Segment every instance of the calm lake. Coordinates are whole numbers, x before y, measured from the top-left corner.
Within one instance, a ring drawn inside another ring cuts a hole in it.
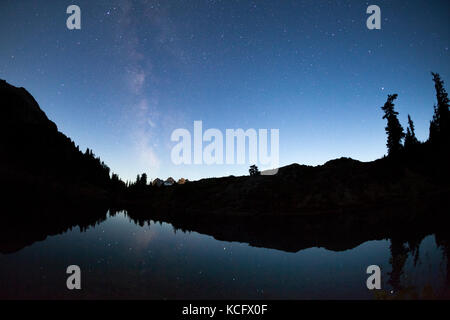
[[[382,272],[382,289],[389,293],[393,289],[389,281],[392,271],[390,240],[369,241],[351,249],[337,252],[317,247],[302,250],[295,253],[272,249],[253,247],[245,243],[219,241],[210,236],[192,232],[177,231],[168,223],[151,222],[141,226],[135,223],[123,211],[113,216],[109,215],[106,220],[84,231],[76,227],[60,235],[48,236],[45,240],[35,242],[13,253],[0,254],[0,298],[126,298],[171,299],[374,299],[374,293],[366,288],[366,268],[370,265],[380,265]],[[442,290],[447,276],[447,261],[442,249],[436,245],[435,235],[428,235],[420,243],[417,257],[407,253],[402,261],[399,278],[403,287],[414,287],[420,294],[424,287],[431,287],[435,291]],[[69,291],[66,287],[66,267],[73,264],[81,267],[82,290]]]

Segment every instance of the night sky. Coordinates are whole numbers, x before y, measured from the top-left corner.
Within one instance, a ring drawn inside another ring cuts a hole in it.
[[[375,0],[370,2],[354,0],[240,1],[208,1],[78,0],[64,1],[0,0],[0,78],[29,90],[52,121],[83,150],[88,147],[124,179],[134,179],[138,173],[147,172],[150,178],[166,177],[197,179],[204,177],[248,174],[248,165],[202,165],[176,166],[171,162],[170,153],[175,143],[169,140],[175,128],[193,129],[193,120],[202,120],[204,129],[217,128],[224,132],[228,128],[280,129],[280,165],[295,163],[315,165],[343,156],[369,162],[386,154],[383,114],[381,108],[390,92],[399,94],[396,106],[402,126],[406,127],[408,112],[414,121],[418,140],[426,140],[435,100],[431,71],[439,72],[450,90],[449,38],[450,28],[450,1]],[[374,3],[381,8],[382,30],[368,30],[366,8]],[[81,9],[81,30],[68,30],[66,7],[76,3]]]

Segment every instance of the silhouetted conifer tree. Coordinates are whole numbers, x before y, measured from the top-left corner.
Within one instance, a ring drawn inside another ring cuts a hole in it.
[[[433,119],[430,124],[430,133],[429,140],[434,143],[439,143],[448,142],[450,139],[450,121],[449,102],[448,95],[444,87],[444,81],[441,79],[439,74],[432,72],[433,80],[435,84],[436,95],[437,101],[437,106],[434,106],[434,112]]]
[[[146,186],[147,184],[147,177],[146,173],[143,173],[141,176],[140,185],[142,186]]]
[[[406,149],[414,145],[417,145],[419,142],[416,137],[415,134],[415,129],[414,124],[409,114],[408,117],[408,124],[407,131],[405,136],[405,140],[404,144],[405,148]]]
[[[138,174],[136,178],[135,185],[138,186],[140,184],[140,180],[141,178],[139,174]]]
[[[251,165],[253,166],[250,166],[249,172],[250,176],[255,176],[260,175],[260,172],[257,166],[255,165]]]
[[[382,109],[385,113],[383,119],[387,119],[387,125],[385,129],[388,136],[387,141],[388,154],[393,155],[399,152],[402,148],[402,140],[405,135],[402,127],[397,117],[398,113],[394,110],[394,106],[393,101],[398,97],[397,93],[392,95],[388,95],[388,98]]]

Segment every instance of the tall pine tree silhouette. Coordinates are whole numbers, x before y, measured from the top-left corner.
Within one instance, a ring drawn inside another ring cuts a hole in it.
[[[449,100],[448,95],[444,87],[444,82],[438,73],[433,73],[432,71],[433,80],[435,84],[436,95],[437,101],[437,106],[434,107],[434,112],[433,119],[430,124],[430,134],[429,138],[430,142],[438,144],[447,143],[450,141],[450,121]]]
[[[140,185],[141,187],[145,187],[147,184],[147,174],[145,173],[144,172],[141,176]]]
[[[383,119],[387,119],[387,126],[384,128],[388,136],[387,139],[387,145],[389,157],[396,154],[402,149],[402,140],[405,136],[403,129],[397,117],[398,113],[394,109],[394,105],[393,101],[399,96],[397,94],[388,95],[388,98],[382,109],[385,113]]]
[[[415,134],[415,129],[414,124],[409,114],[408,116],[408,125],[404,143],[405,149],[407,149],[414,145],[417,145],[419,142],[416,137]]]

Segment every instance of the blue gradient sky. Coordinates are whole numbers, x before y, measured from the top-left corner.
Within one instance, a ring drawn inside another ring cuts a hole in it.
[[[388,93],[399,93],[396,105],[401,123],[406,127],[407,113],[411,114],[419,140],[426,140],[435,100],[430,71],[439,72],[445,81],[450,81],[449,46],[449,1],[344,1],[307,0],[301,1],[118,1],[30,1],[1,0],[0,8],[0,77],[15,85],[27,88],[52,120],[83,149],[89,147],[124,179],[134,179],[138,173],[147,172],[149,177],[198,179],[203,177],[247,174],[248,166],[202,165],[176,166],[171,163],[170,152],[175,143],[170,141],[171,132],[178,127],[193,130],[193,120],[202,120],[204,129],[217,128],[225,132],[225,128],[280,128],[280,165],[296,163],[316,165],[336,157],[346,156],[365,161],[373,160],[386,154],[384,125],[381,108]],[[76,3],[82,10],[82,30],[69,31],[66,27],[66,7]],[[382,30],[366,29],[366,8],[371,4],[380,5],[382,17]]]

